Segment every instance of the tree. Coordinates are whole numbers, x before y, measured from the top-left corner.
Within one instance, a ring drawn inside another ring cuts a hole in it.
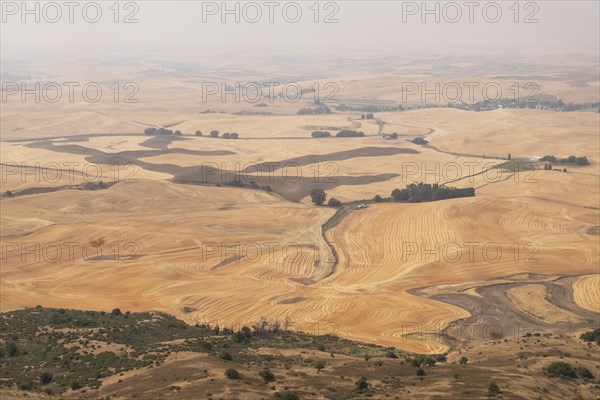
[[[156,135],[157,133],[157,129],[152,127],[151,127],[144,129],[144,134],[149,135]]]
[[[322,362],[320,361],[315,364],[315,367],[319,372],[325,368],[325,364]]]
[[[259,376],[266,382],[272,382],[276,380],[275,375],[271,372],[269,368],[265,368],[259,372]]]
[[[463,356],[462,356],[459,361],[459,365],[460,364],[464,366],[469,362],[467,361],[469,361],[467,357]]]
[[[330,198],[328,202],[328,206],[333,207],[338,207],[342,205],[342,202],[334,198]]]
[[[365,134],[361,131],[345,130],[340,130],[336,135],[336,137],[363,137],[364,135]]]
[[[212,130],[210,133],[210,137],[215,138],[219,137],[219,131],[215,130]]]
[[[239,137],[238,133],[233,132],[235,133],[230,133],[230,134],[229,138],[232,139],[238,139]]]
[[[199,130],[198,129],[195,133],[195,136],[203,136],[202,132]]]
[[[512,158],[510,153],[509,152],[507,159],[510,161]]]
[[[368,389],[370,385],[367,380],[364,376],[362,376],[355,382],[355,386],[357,391],[363,391]]]
[[[236,380],[234,379],[238,379],[242,376],[241,375],[236,369],[230,368],[226,370],[224,374],[227,379]]]
[[[421,368],[417,368],[416,373],[417,376],[424,376],[426,375],[425,370]]]
[[[373,200],[375,203],[379,203],[383,202],[383,200],[381,196],[380,195],[376,195],[373,199]]]
[[[227,139],[229,139],[230,135],[229,133],[223,133],[222,136],[222,138]]]
[[[230,353],[226,351],[222,351],[220,354],[220,358],[224,360],[230,361],[233,360],[233,359]]]
[[[173,135],[173,131],[169,129],[163,128],[159,128],[156,134],[161,135]]]
[[[326,199],[326,193],[321,189],[314,189],[310,192],[311,200],[314,204],[319,206],[323,205]]]
[[[40,381],[42,385],[46,385],[52,382],[53,376],[51,373],[47,372],[43,372],[40,376]]]
[[[493,382],[490,382],[488,386],[488,396],[490,397],[494,397],[499,394],[501,393],[501,391],[497,383]]]
[[[429,142],[425,139],[420,137],[416,137],[418,138],[413,139],[413,143],[415,144],[422,145],[427,145],[428,143]]]
[[[176,130],[174,133],[174,135],[182,135],[182,132],[180,130]]]
[[[330,137],[331,135],[331,133],[326,131],[313,131],[311,135],[312,137],[317,138],[321,138]]]
[[[392,197],[395,202],[399,202],[401,201],[408,200],[409,198],[409,193],[407,189],[401,189],[403,190],[398,189],[394,189],[391,194]]]
[[[118,316],[122,315],[122,313],[120,309],[118,308],[116,308],[111,311],[111,315]]]

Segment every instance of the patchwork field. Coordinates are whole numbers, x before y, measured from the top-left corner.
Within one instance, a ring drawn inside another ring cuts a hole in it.
[[[476,113],[454,110],[419,110],[402,113],[385,113],[385,133],[405,127],[397,141],[383,140],[375,128],[362,138],[310,139],[310,128],[331,126],[365,128],[364,122],[340,115],[285,118],[287,128],[276,122],[281,117],[182,117],[180,125],[187,133],[199,125],[244,127],[242,139],[228,140],[189,136],[166,138],[137,135],[92,135],[6,143],[2,148],[4,187],[18,196],[2,199],[2,311],[37,305],[107,310],[117,307],[138,311],[153,309],[171,313],[191,323],[210,321],[233,325],[250,323],[264,316],[282,319],[290,316],[303,330],[317,325],[344,337],[387,345],[423,353],[441,353],[449,348],[440,338],[423,339],[472,314],[459,303],[441,298],[527,275],[544,282],[563,276],[589,276],[573,282],[575,303],[592,312],[597,305],[595,272],[599,263],[597,235],[591,234],[598,225],[598,143],[593,141],[597,118],[594,114],[504,110]],[[320,187],[344,202],[386,195],[415,181],[477,187],[477,197],[418,204],[374,204],[365,210],[348,209],[327,226],[336,209],[310,205],[309,190]],[[569,173],[541,170],[516,172],[496,167],[510,151],[516,157],[587,155],[592,165],[569,167]],[[552,306],[529,304],[526,285],[509,290],[510,306],[558,327],[568,321],[585,322],[590,315],[546,318]],[[222,187],[236,178],[271,186],[272,192],[257,189]],[[99,180],[118,183],[102,191],[68,186]],[[414,145],[409,139],[427,131],[428,146]],[[32,168],[22,166],[23,159],[38,161]],[[521,139],[526,130],[531,146]],[[44,194],[47,187],[59,188]]]

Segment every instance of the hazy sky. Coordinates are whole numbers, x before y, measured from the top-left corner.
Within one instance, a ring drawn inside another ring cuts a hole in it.
[[[165,48],[177,50],[194,58],[213,52],[225,52],[232,54],[262,50],[270,54],[304,54],[326,52],[332,55],[360,54],[366,52],[384,55],[401,55],[405,53],[443,53],[464,54],[501,52],[553,54],[576,53],[598,54],[600,31],[600,10],[598,1],[455,1],[427,2],[425,7],[432,12],[425,14],[423,2],[397,1],[295,1],[218,2],[188,1],[120,1],[117,16],[114,1],[78,2],[70,9],[63,0],[53,2],[27,1],[27,8],[33,12],[27,15],[20,1],[2,1],[1,52],[5,60],[14,57],[62,57],[100,54],[112,50],[117,53],[151,54]],[[128,15],[134,23],[123,23]],[[226,7],[234,12],[229,14],[222,13]],[[328,15],[332,23],[323,23]],[[73,22],[69,22],[71,10]]]

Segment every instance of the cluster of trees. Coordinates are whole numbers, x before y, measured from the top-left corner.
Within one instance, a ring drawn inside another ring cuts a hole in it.
[[[316,115],[329,114],[331,113],[331,109],[327,106],[326,105],[322,105],[315,108],[308,108],[310,107],[300,109],[297,113],[299,115]]]
[[[569,364],[561,361],[553,362],[543,369],[546,376],[555,377],[563,379],[574,379],[579,377],[585,379],[594,379],[594,377],[588,369],[584,367],[580,367],[574,368]]]
[[[471,197],[475,196],[475,190],[473,187],[463,188],[457,188],[441,186],[438,184],[431,184],[423,183],[413,184],[415,183],[409,185],[404,189],[394,189],[391,194],[393,201],[398,202],[402,202],[406,201],[411,203],[433,201],[454,198],[467,197]]]
[[[311,135],[312,137],[319,138],[331,137],[331,133],[326,131],[313,131]]]
[[[361,120],[370,119],[374,119],[374,117],[373,113],[368,113],[366,114],[362,114],[361,116]]]
[[[475,190],[473,187],[463,188],[458,188],[442,186],[435,184],[420,183],[416,184],[409,184],[405,189],[394,189],[389,198],[383,198],[379,195],[375,195],[372,201],[376,203],[388,202],[392,201],[397,202],[410,202],[412,203],[434,201],[454,198],[467,197],[471,197],[475,196]],[[336,198],[331,198],[327,201],[327,197],[327,193],[321,189],[313,189],[310,193],[311,200],[313,204],[320,206],[324,205],[326,201],[328,206],[335,207],[339,207],[344,204]]]
[[[349,111],[370,113],[379,112],[404,111],[404,109],[402,105],[395,106],[391,105],[387,106],[363,105],[358,105],[354,106],[343,104],[339,104],[341,105],[335,106],[336,110],[341,111]]]
[[[600,328],[597,328],[592,331],[586,332],[581,335],[580,338],[581,339],[588,342],[594,342],[599,345],[600,345]]]
[[[551,155],[546,155],[539,160],[541,161],[553,162],[569,164],[573,164],[581,166],[589,165],[589,162],[586,156],[578,157],[574,156],[570,156],[567,158],[561,159],[557,159],[555,156]]]
[[[163,128],[157,128],[149,127],[144,130],[144,134],[149,135],[182,135],[182,132],[178,130],[174,131],[169,129]]]
[[[346,130],[340,130],[336,135],[336,137],[361,137],[365,136],[363,132],[362,131]]]
[[[427,145],[428,143],[428,141],[426,139],[419,137],[412,139],[413,144],[414,143],[420,145]]]
[[[325,203],[327,196],[326,192],[321,189],[313,189],[310,193],[311,200],[313,204],[321,206]],[[339,207],[344,204],[336,198],[330,198],[326,205],[333,207]]]

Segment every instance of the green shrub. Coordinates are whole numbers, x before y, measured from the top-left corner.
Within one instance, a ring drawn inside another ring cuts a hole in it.
[[[398,358],[398,357],[395,353],[394,351],[390,350],[389,349],[386,353],[386,357],[389,358]]]
[[[560,361],[551,363],[548,367],[544,367],[544,373],[548,376],[553,377],[557,377],[563,379],[569,379],[576,378],[576,371],[572,368],[570,364]]]
[[[271,372],[269,368],[265,368],[258,373],[261,378],[266,382],[272,382],[276,380],[275,375]]]
[[[594,379],[594,377],[588,369],[580,366],[576,368],[576,370],[577,376],[584,379]]]
[[[497,383],[493,382],[490,382],[488,386],[488,396],[490,397],[494,397],[499,394],[501,393],[501,391]]]
[[[356,390],[361,391],[367,390],[368,389],[370,385],[367,380],[366,377],[362,376],[364,377],[360,377],[355,383]]]
[[[285,391],[287,392],[280,393],[275,396],[279,399],[286,400],[300,400],[300,398],[298,394],[294,392],[289,392]]]
[[[241,375],[236,369],[230,368],[226,370],[224,374],[227,379],[232,379],[232,380],[236,379],[240,379]]]
[[[52,374],[48,372],[45,372],[40,375],[40,381],[42,385],[46,385],[50,383],[51,382],[53,378]]]

